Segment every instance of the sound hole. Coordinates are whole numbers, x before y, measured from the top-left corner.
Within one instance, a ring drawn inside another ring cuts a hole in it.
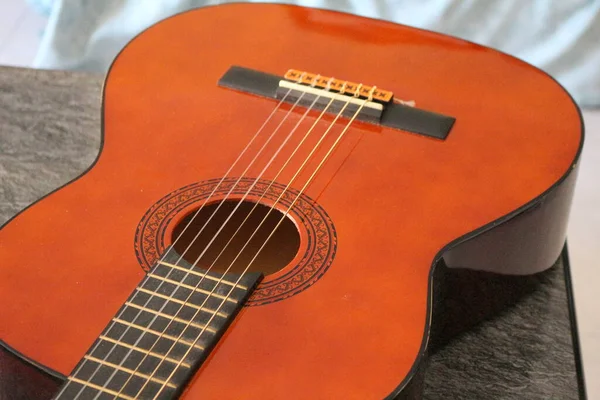
[[[186,215],[174,228],[172,239],[176,251],[188,262],[204,269],[211,267],[211,271],[242,273],[250,265],[249,271],[260,271],[266,275],[279,271],[291,262],[298,252],[300,244],[300,235],[293,221],[278,210],[264,205],[248,201],[227,200],[222,202],[205,205],[194,218],[197,209]],[[266,246],[258,251],[266,241]],[[267,240],[275,228],[274,234]],[[277,226],[283,216],[283,221]],[[222,226],[221,232],[216,234]],[[213,237],[215,240],[209,245]],[[183,231],[181,238],[177,239]],[[238,209],[234,210],[239,203]]]

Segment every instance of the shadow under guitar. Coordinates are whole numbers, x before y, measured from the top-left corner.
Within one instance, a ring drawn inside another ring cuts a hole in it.
[[[435,300],[430,346],[430,354],[435,354],[440,348],[449,344],[460,335],[475,328],[483,322],[490,320],[504,313],[509,313],[517,303],[526,297],[540,290],[542,286],[551,284],[559,269],[563,269],[560,261],[546,271],[531,275],[506,275],[489,272],[458,268],[448,268],[442,263],[438,267],[442,283],[436,294],[440,298]]]

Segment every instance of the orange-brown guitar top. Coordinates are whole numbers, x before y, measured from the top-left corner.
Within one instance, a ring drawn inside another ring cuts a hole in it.
[[[293,68],[392,91],[397,99],[414,100],[419,108],[457,118],[445,141],[356,120],[305,192],[335,230],[335,252],[320,276],[310,277],[301,290],[272,301],[245,307],[181,396],[186,399],[376,399],[403,394],[423,362],[430,334],[434,265],[451,247],[524,213],[563,191],[562,209],[552,229],[518,239],[493,258],[522,254],[531,267],[504,262],[505,272],[533,273],[550,266],[561,249],[572,181],[583,138],[580,113],[568,94],[548,75],[510,56],[461,40],[400,25],[334,12],[281,5],[233,4],[194,10],[170,18],[141,33],[118,55],[107,76],[103,101],[103,147],[95,164],[87,173],[14,217],[0,232],[0,339],[13,350],[60,374],[68,375],[145,274],[136,243],[140,221],[159,200],[189,185],[221,178],[279,102],[218,86],[219,79],[233,64],[281,76]],[[318,132],[276,180],[285,186],[335,116],[330,114],[318,126]],[[300,232],[300,252],[285,269],[265,277],[263,288],[286,277],[311,245],[299,217],[294,220]],[[349,119],[343,118],[292,187],[298,191]],[[245,176],[255,178],[282,141],[270,143]],[[169,244],[175,224],[197,204],[189,204],[164,225],[164,246]],[[255,143],[229,176],[239,177],[263,142]],[[277,110],[260,141],[273,131],[292,106],[287,103]],[[305,108],[297,107],[281,127],[281,138],[301,119]],[[290,143],[296,144],[320,114],[311,111]],[[273,179],[287,157],[277,158],[261,179]]]

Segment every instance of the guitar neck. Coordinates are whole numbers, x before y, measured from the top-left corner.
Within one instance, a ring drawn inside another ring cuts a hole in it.
[[[213,348],[262,278],[262,274],[250,272],[242,275],[216,273],[194,268],[170,248],[156,263],[126,301],[75,368],[54,399],[93,398],[110,398],[133,399],[138,398],[169,399],[176,398]]]

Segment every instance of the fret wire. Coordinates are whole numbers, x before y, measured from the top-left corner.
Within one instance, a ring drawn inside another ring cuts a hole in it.
[[[181,323],[215,334],[217,331],[211,327],[207,325],[200,324],[193,321],[189,321],[172,315],[167,314],[127,301],[128,302],[123,303],[127,306],[131,307],[154,314],[167,319],[171,321],[175,321]]]
[[[156,358],[163,358],[163,355],[144,349],[139,347],[133,346],[127,343],[118,341],[118,340],[102,335],[98,336],[101,339],[121,346],[127,348],[143,353],[147,354]],[[165,360],[178,365],[179,361],[170,357],[166,357]],[[184,362],[180,365],[186,368],[191,368],[191,364]]]
[[[113,390],[105,387],[102,387],[93,383],[71,376],[66,379],[80,384],[85,387],[89,387],[97,390],[100,392],[104,392],[115,396],[121,398],[128,400],[137,400],[133,397],[131,397]]]
[[[152,273],[148,273],[147,276],[156,279],[164,281],[168,283],[180,286],[184,288],[204,294],[210,296],[208,297],[213,297],[218,298],[222,300],[226,300],[237,304],[237,300],[204,290],[184,283],[156,275]]]
[[[188,272],[194,275],[214,281],[219,281],[219,277],[214,277],[210,275],[201,273],[193,270],[182,267],[178,265],[169,263],[164,261],[158,261],[158,264],[166,266],[186,272]],[[228,285],[233,286],[243,290],[247,290],[248,288],[242,285],[236,284],[233,282],[227,280],[223,280],[219,283],[223,283]]]
[[[86,359],[124,372],[128,373],[128,374],[137,376],[147,380],[153,381],[162,385],[176,389],[177,387],[176,385],[170,382],[157,378],[152,377],[148,375],[138,372],[129,368],[118,365],[105,360],[102,360],[92,356],[84,355],[84,359]]]
[[[215,315],[221,317],[226,318],[229,316],[226,314],[221,312],[217,312],[209,308],[202,307],[192,303],[187,303],[174,297],[170,297],[166,295],[159,293],[153,291],[142,287],[137,287],[136,290],[146,293],[152,296],[154,296],[181,304]]]
[[[161,332],[155,330],[150,328],[145,327],[117,318],[113,318],[113,320],[127,326],[135,328],[152,334],[161,337]],[[200,350],[204,350],[204,347],[196,343],[191,342],[185,339],[179,338],[179,339],[174,336],[164,333],[162,333],[162,337],[173,341],[176,343],[180,343],[188,345],[190,347],[194,347]]]

